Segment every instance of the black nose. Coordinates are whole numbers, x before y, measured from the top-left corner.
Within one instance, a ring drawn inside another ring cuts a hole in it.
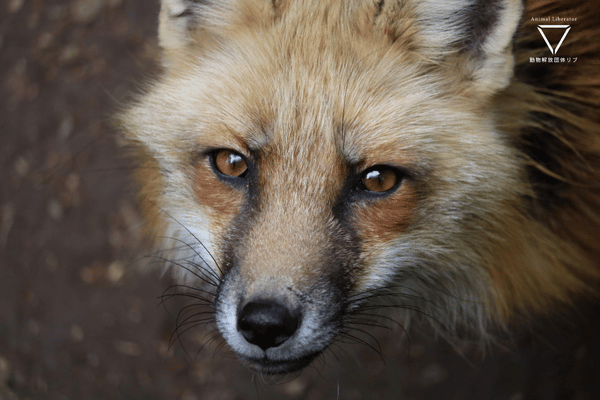
[[[248,342],[256,345],[265,350],[269,348],[276,347],[280,345],[293,335],[299,324],[299,318],[297,314],[289,311],[284,305],[272,300],[261,300],[247,303],[242,309],[238,316],[237,328]]]

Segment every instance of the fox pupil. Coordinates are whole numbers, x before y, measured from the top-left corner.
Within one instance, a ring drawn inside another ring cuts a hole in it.
[[[220,150],[214,157],[214,163],[218,171],[223,174],[228,176],[235,177],[243,177],[247,170],[247,164],[243,156],[233,151],[229,150]]]
[[[385,192],[390,190],[395,187],[398,179],[396,173],[392,169],[388,168],[380,167],[382,168],[373,169],[365,173],[362,182],[366,190],[374,192]]]

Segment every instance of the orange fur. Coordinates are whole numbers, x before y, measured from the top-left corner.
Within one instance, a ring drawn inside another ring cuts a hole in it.
[[[359,231],[362,239],[366,242],[372,241],[385,243],[387,241],[405,231],[410,225],[414,209],[418,201],[417,194],[411,186],[411,182],[404,182],[396,195],[390,198],[385,199],[375,204],[368,204],[356,211],[356,222],[359,227]]]
[[[196,169],[195,190],[198,200],[208,215],[215,220],[216,228],[219,232],[223,232],[233,218],[239,211],[242,205],[241,199],[234,189],[220,181],[215,177],[207,159],[205,157],[201,162]]]

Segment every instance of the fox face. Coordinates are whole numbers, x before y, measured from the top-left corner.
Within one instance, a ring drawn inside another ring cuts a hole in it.
[[[384,300],[408,319],[415,312],[429,316],[449,330],[464,326],[483,335],[488,325],[505,323],[513,313],[540,309],[584,285],[559,267],[566,257],[585,263],[570,244],[554,241],[552,234],[528,216],[524,200],[532,191],[522,156],[510,138],[498,125],[498,93],[506,89],[513,76],[512,40],[523,12],[520,1],[456,2],[450,5],[427,1],[347,2],[233,0],[222,2],[163,0],[159,31],[165,73],[120,118],[127,138],[137,151],[143,166],[138,171],[150,225],[172,261],[179,280],[207,294],[214,307],[215,324],[233,351],[250,367],[264,373],[287,373],[303,368],[368,314],[365,305]],[[559,289],[565,279],[569,280],[568,290]],[[554,265],[538,276],[536,269]]]

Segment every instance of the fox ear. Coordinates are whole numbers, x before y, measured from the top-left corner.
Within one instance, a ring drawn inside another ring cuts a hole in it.
[[[523,5],[521,0],[458,0],[454,1],[436,0],[420,0],[414,2],[420,31],[421,52],[427,57],[440,62],[449,55],[458,55],[460,60],[464,60],[469,76],[480,89],[487,92],[494,92],[507,86],[513,74],[514,61],[512,51],[513,38],[522,17]]]
[[[217,42],[226,36],[228,32],[245,25],[254,25],[260,21],[268,21],[273,16],[273,0],[161,0],[158,35],[160,45],[163,50],[163,63],[167,66],[174,66],[192,54],[198,56],[206,48]],[[194,52],[184,49],[191,46],[195,47]]]
[[[229,17],[228,9],[231,5],[231,0],[161,0],[161,5],[158,30],[159,44],[163,51],[163,64],[167,67],[173,66],[185,60],[190,51],[185,48],[193,46],[206,47],[212,39],[216,38],[219,25],[223,26],[223,20]]]
[[[160,46],[166,50],[175,50],[190,44],[192,37],[192,33],[194,21],[201,15],[200,5],[201,1],[187,0],[161,0],[161,6],[159,20],[159,29],[158,33]]]

